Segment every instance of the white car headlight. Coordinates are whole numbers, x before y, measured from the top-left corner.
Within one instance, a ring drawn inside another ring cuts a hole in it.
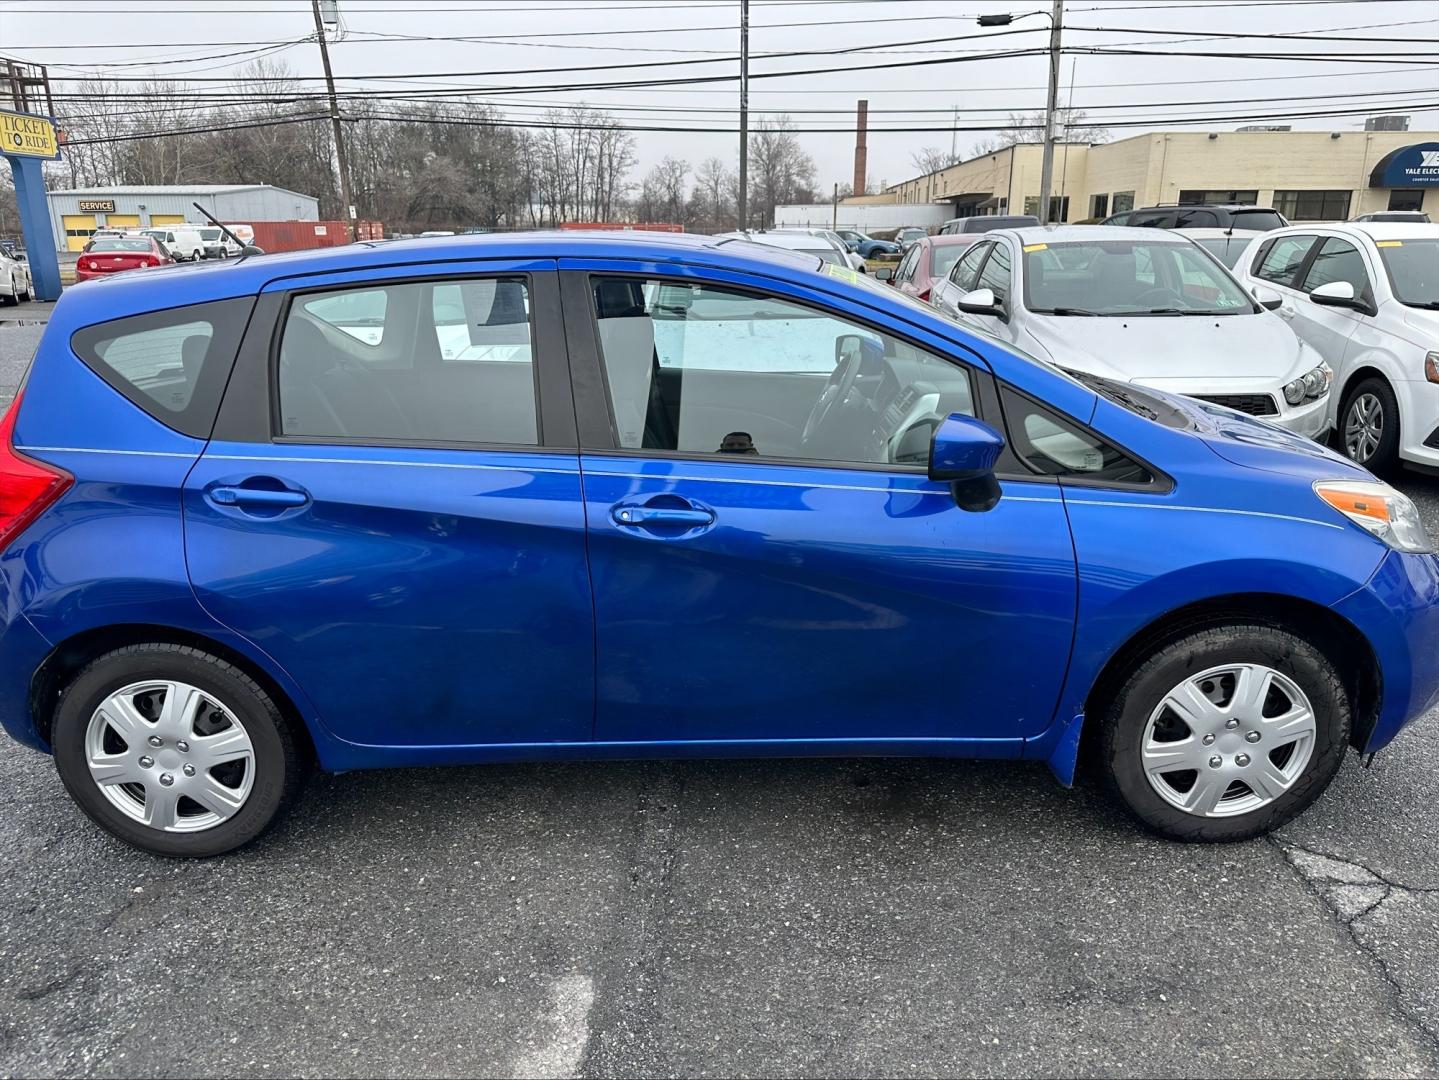
[[[1313,489],[1321,499],[1348,519],[1397,550],[1416,554],[1433,552],[1434,548],[1414,503],[1406,496],[1387,484],[1376,481],[1346,481],[1317,481]]]
[[[1319,365],[1287,384],[1283,389],[1286,401],[1292,406],[1297,406],[1307,401],[1315,401],[1328,394],[1333,378],[1333,373],[1327,362],[1321,361]]]

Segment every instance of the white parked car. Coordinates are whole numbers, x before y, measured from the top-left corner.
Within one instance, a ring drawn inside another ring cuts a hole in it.
[[[241,246],[234,240],[227,236],[223,230],[214,226],[200,226],[196,229],[200,234],[204,242],[204,257],[208,259],[215,258],[217,259],[240,255]]]
[[[0,301],[8,305],[14,305],[33,298],[33,286],[28,264],[23,255],[9,253],[0,246]]]
[[[813,236],[825,239],[844,255],[848,265],[860,273],[868,273],[866,262],[862,256],[851,250],[843,238],[837,232],[817,228],[797,227],[771,229],[769,232]]]
[[[931,293],[931,304],[957,319],[1068,369],[1192,396],[1255,416],[1311,438],[1323,435],[1328,427],[1327,402],[1332,374],[1320,355],[1300,342],[1284,321],[1258,303],[1226,268],[1200,247],[1172,231],[1143,228],[1060,226],[995,231],[973,245]]]
[[[1296,226],[1268,233],[1252,242],[1238,269],[1257,292],[1271,291],[1283,302],[1276,313],[1288,319],[1295,333],[1329,362],[1336,374],[1336,390],[1329,404],[1346,455],[1376,472],[1391,468],[1399,461],[1439,469],[1439,224],[1348,223]]]
[[[716,235],[726,238],[744,240],[768,246],[812,254],[827,264],[854,269],[847,252],[837,249],[828,239],[803,232],[757,231],[735,231]]]

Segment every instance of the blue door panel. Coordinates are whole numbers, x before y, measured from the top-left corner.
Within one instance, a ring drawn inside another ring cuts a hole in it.
[[[1010,483],[998,508],[978,515],[957,509],[947,487],[917,474],[585,454],[584,476],[597,621],[598,657],[596,736],[599,740],[757,740],[1014,739],[1043,730],[1052,719],[1071,647],[1076,589],[1073,551],[1060,493],[1053,485]],[[697,516],[624,523],[623,516],[689,506]]]
[[[309,690],[322,723],[343,741],[382,746],[474,746],[499,743],[589,740],[593,731],[593,623],[577,457],[563,453],[212,443],[186,482],[184,500],[190,577],[201,603],[216,619],[262,648]],[[299,505],[230,505],[214,491],[257,482],[278,492],[300,492]]]

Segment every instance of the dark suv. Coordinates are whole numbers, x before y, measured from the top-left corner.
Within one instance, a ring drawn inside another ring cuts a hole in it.
[[[1100,224],[1107,225],[1171,229],[1180,228],[1217,228],[1247,231],[1268,231],[1288,226],[1289,222],[1274,209],[1243,204],[1163,205],[1124,211],[1104,219]]]
[[[940,231],[940,235],[981,233],[999,229],[1032,227],[1041,224],[1035,215],[982,215],[969,217],[952,219],[944,223]]]

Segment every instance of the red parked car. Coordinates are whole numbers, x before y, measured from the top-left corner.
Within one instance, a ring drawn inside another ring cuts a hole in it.
[[[78,258],[76,265],[76,282],[105,276],[120,271],[149,268],[174,263],[173,259],[163,245],[150,236],[134,236],[103,237],[92,240]]]
[[[934,282],[945,279],[966,249],[983,234],[974,233],[927,236],[916,239],[911,243],[899,265],[887,279],[883,269],[875,273],[878,280],[886,280],[906,294],[928,302]]]

